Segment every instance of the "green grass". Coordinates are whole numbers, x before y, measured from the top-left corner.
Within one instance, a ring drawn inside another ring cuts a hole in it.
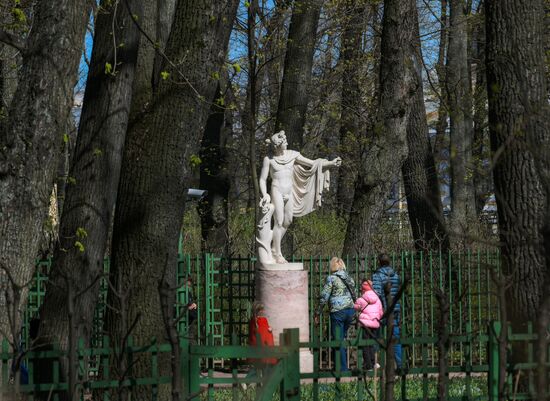
[[[331,401],[338,400],[345,401],[354,401],[358,400],[357,382],[347,382],[339,385],[332,383],[327,383],[319,384],[319,401]],[[232,398],[233,390],[225,388],[219,389],[215,389],[213,393],[212,401],[224,401],[237,400],[241,401],[254,400],[256,395],[256,387],[248,388],[244,392],[242,388],[238,387],[235,393],[237,398]],[[424,399],[423,379],[419,378],[411,378],[406,381],[406,400],[411,401],[417,400],[419,401]],[[487,395],[487,381],[485,377],[472,377],[470,380],[470,388],[472,399],[486,399]],[[449,382],[449,397],[462,397],[466,395],[467,386],[467,382],[465,378],[452,378]],[[301,386],[301,401],[313,401],[313,384],[306,384]],[[437,378],[427,378],[427,397],[432,398],[436,398],[437,384]],[[395,385],[395,396],[396,400],[402,400],[402,382],[398,378]],[[370,393],[374,392],[373,382],[370,378],[366,384]],[[371,400],[374,398],[365,390],[363,400]],[[201,396],[201,400],[209,400],[205,391]],[[279,395],[275,394],[272,399],[274,401],[279,401]],[[380,386],[380,380],[377,385]]]

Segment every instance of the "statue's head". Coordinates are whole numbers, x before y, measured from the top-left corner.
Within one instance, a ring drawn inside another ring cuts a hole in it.
[[[278,132],[271,136],[271,138],[267,140],[267,142],[272,144],[275,148],[284,146],[286,149],[287,141],[286,136],[284,130],[282,130]]]

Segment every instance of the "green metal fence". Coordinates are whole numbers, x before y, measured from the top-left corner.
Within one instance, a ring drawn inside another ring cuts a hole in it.
[[[450,306],[448,327],[451,334],[458,336],[473,336],[471,353],[472,363],[479,365],[486,363],[487,357],[483,337],[488,322],[499,318],[495,291],[491,276],[499,271],[499,253],[492,251],[476,251],[450,254],[402,252],[391,254],[392,264],[403,280],[407,278],[410,282],[402,298],[402,337],[435,336],[438,325],[438,306],[434,291],[440,289],[444,291]],[[221,345],[231,343],[232,335],[236,335],[240,345],[246,343],[250,307],[255,297],[254,271],[257,260],[253,257],[219,257],[209,254],[195,256],[180,255],[178,263],[177,280],[179,287],[176,300],[179,313],[185,313],[184,305],[190,289],[183,285],[188,277],[192,277],[195,284],[193,290],[198,306],[197,336],[200,344]],[[330,255],[325,257],[293,258],[294,261],[302,262],[309,273],[309,292],[310,314],[315,310],[319,293],[329,272]],[[43,299],[49,261],[44,261],[39,264],[34,285],[30,292],[25,321],[35,315]],[[376,255],[346,258],[347,269],[358,285],[362,277],[371,277],[376,268]],[[101,347],[103,318],[106,306],[107,280],[103,279],[101,283],[100,301],[96,308],[92,346]],[[425,350],[420,346],[413,343],[406,345],[408,363],[413,368],[422,363],[422,352],[428,352],[430,363],[434,367],[435,346],[431,345]],[[310,342],[317,338],[329,340],[330,320],[325,316],[319,326],[314,326],[311,317]],[[464,344],[458,343],[451,346],[450,361],[452,365],[464,364]],[[320,350],[322,357],[322,367],[331,366],[331,354],[326,348]],[[187,322],[184,317],[179,324],[180,333],[187,330]],[[105,260],[105,272],[109,271],[109,261]]]
[[[426,332],[431,336],[436,335],[438,320],[438,306],[435,295],[435,289],[442,289],[445,293],[450,306],[448,328],[452,335],[474,335],[474,347],[472,354],[474,362],[479,364],[486,362],[486,352],[481,343],[476,337],[484,332],[488,321],[499,318],[496,294],[491,276],[499,271],[499,253],[487,251],[477,251],[445,255],[441,253],[432,253],[428,254],[405,252],[391,254],[393,265],[403,279],[407,278],[410,283],[402,298],[402,335],[414,337]],[[229,342],[231,333],[236,333],[243,344],[246,340],[250,305],[254,298],[254,271],[256,259],[236,257],[216,260],[220,273],[220,296],[217,301],[225,327],[225,343]],[[330,331],[330,323],[326,317],[317,328],[313,323],[313,315],[320,291],[329,272],[329,264],[330,256],[313,258],[294,258],[294,261],[302,262],[309,273],[310,331],[310,341],[316,336],[322,339],[328,339]],[[376,255],[346,259],[347,269],[358,285],[363,277],[371,277],[376,268]],[[452,346],[450,362],[454,364],[463,364],[463,345]],[[409,348],[409,362],[414,368],[421,360],[420,347],[412,344]],[[325,365],[330,365],[330,352],[322,350]],[[198,269],[194,266],[189,266],[189,274],[193,274]],[[429,355],[435,354],[435,347],[431,346],[428,350]]]
[[[282,334],[279,347],[258,348],[239,345],[237,337],[233,336],[233,344],[223,346],[190,344],[188,340],[182,337],[180,344],[182,350],[180,362],[183,387],[183,399],[190,400],[238,400],[247,399],[293,401],[301,398],[316,401],[323,399],[340,400],[361,400],[384,399],[383,377],[385,356],[383,347],[378,355],[383,368],[374,371],[362,372],[360,359],[349,371],[342,371],[338,364],[333,370],[322,370],[321,349],[334,348],[337,353],[341,344],[355,350],[374,341],[356,339],[325,341],[316,336],[312,342],[300,343],[297,329],[289,329]],[[149,375],[137,377],[131,371],[122,378],[116,376],[112,365],[113,354],[120,355],[120,350],[109,347],[109,339],[105,338],[103,347],[86,349],[81,344],[77,351],[79,374],[78,394],[82,400],[87,395],[106,401],[113,399],[121,388],[139,386],[154,399],[160,387],[171,383],[171,375],[167,373],[161,374],[160,362],[172,351],[170,345],[146,344],[136,347],[130,337],[123,353],[128,361],[147,358],[151,361],[151,371]],[[488,348],[491,363],[478,365],[473,362],[473,352],[474,344],[472,335],[451,335],[451,343],[462,346],[464,357],[461,365],[449,366],[450,380],[446,399],[450,401],[467,400],[497,400],[499,354],[498,350],[500,322],[491,322],[481,336],[482,346]],[[422,362],[416,367],[412,367],[398,377],[394,387],[397,400],[419,401],[436,399],[437,368],[433,366],[428,350],[437,342],[438,338],[430,336],[426,326],[423,334],[416,337],[402,337],[403,345],[419,345]],[[537,337],[530,324],[526,333],[507,333],[507,342],[524,342],[529,352],[525,363],[507,365],[506,384],[508,399],[522,400],[532,399],[534,394],[533,373],[537,366],[534,359]],[[23,359],[29,373],[29,383],[18,387],[31,401],[36,391],[47,392],[53,401],[59,400],[60,393],[67,390],[68,384],[62,376],[59,363],[54,363],[51,383],[39,383],[34,381],[34,367],[41,358],[65,358],[68,353],[55,349],[51,351],[28,352]],[[0,356],[0,396],[13,394],[16,386],[9,381],[11,357],[7,341],[3,341]],[[245,358],[277,358],[280,363],[262,378],[246,376]],[[298,349],[312,350],[314,358],[313,372],[300,372]],[[519,369],[530,378],[530,389],[522,393],[515,391],[515,374]],[[102,367],[96,376],[89,376],[89,362],[92,358],[99,360]],[[221,373],[211,368],[214,360],[225,360],[230,368]],[[244,389],[243,383],[260,383],[253,388]],[[217,392],[223,393],[217,398]]]

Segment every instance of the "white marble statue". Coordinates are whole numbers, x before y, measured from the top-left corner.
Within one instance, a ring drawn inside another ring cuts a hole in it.
[[[263,264],[282,264],[287,263],[281,252],[281,241],[294,217],[304,216],[321,206],[323,191],[329,188],[330,179],[329,168],[341,166],[341,159],[338,157],[331,161],[324,159],[311,160],[303,156],[299,152],[287,149],[288,144],[284,131],[280,131],[267,140],[273,147],[273,158],[264,157],[259,183],[262,198],[259,205],[261,210],[256,240],[258,244],[258,251],[259,261]],[[271,179],[271,189],[269,194],[267,190],[267,182],[268,175]],[[274,214],[274,223],[272,228],[270,223]]]

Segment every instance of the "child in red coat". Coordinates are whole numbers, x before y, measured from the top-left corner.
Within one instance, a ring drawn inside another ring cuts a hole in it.
[[[264,305],[257,301],[253,303],[252,310],[252,315],[249,324],[249,333],[248,342],[250,346],[274,346],[274,342],[272,330],[267,319],[264,315]],[[246,377],[248,379],[256,377],[259,372],[265,375],[267,368],[274,365],[278,362],[276,358],[252,358],[248,361],[254,365],[254,366],[249,372]],[[246,389],[246,384],[242,382],[242,387]]]
[[[249,324],[249,336],[248,340],[250,346],[274,346],[274,341],[272,331],[266,316],[263,316],[264,312],[264,307],[261,303],[256,301],[252,307],[252,315]],[[259,360],[257,359],[250,360],[256,365],[274,365],[277,363],[277,359],[273,358],[264,358]]]

